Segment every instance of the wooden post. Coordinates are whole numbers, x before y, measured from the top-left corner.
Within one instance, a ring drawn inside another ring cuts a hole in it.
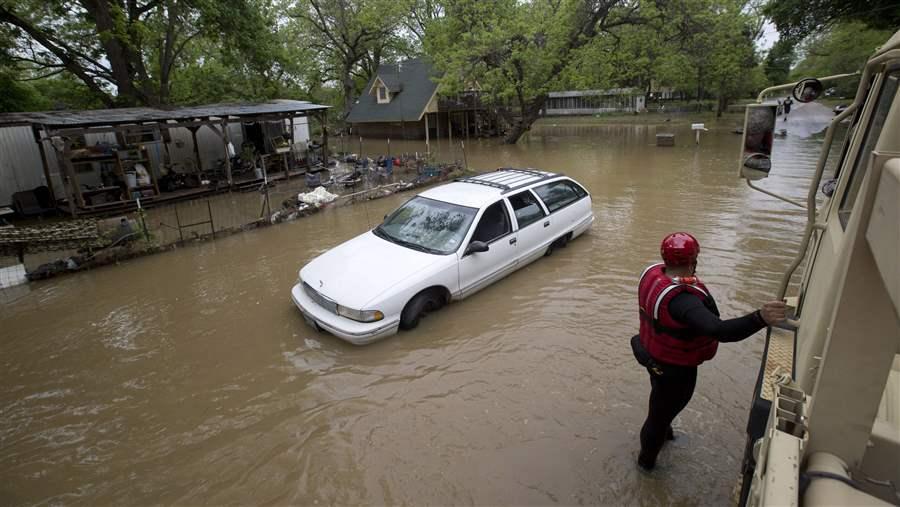
[[[295,137],[295,133],[294,116],[290,116],[290,132],[291,148],[291,152],[293,152],[293,146],[296,142]]]
[[[327,120],[327,109],[321,113],[322,133],[322,137],[323,163],[323,167],[327,169],[328,167],[328,160],[329,152],[328,143]]]
[[[469,139],[469,112],[467,109],[465,112],[464,110],[465,130],[465,134],[467,142]]]
[[[71,139],[66,138],[62,156],[63,164],[69,178],[69,183],[72,193],[76,198],[78,206],[82,208],[85,206],[84,200],[73,164],[71,160]],[[74,217],[76,213],[74,207],[75,203],[71,203],[73,204],[72,212]]]
[[[197,132],[201,126],[193,126],[191,127],[187,127],[191,133],[193,145],[193,149],[194,153],[197,171],[198,173],[203,171],[202,165],[197,138]]]
[[[449,143],[451,147],[452,145],[452,112],[448,112],[448,133]]]
[[[233,185],[231,158],[228,148],[230,142],[229,137],[227,118],[223,120],[221,125],[222,131],[222,137],[224,145],[225,157],[225,164],[228,183],[229,187]]]
[[[49,189],[54,206],[56,205],[56,196],[52,180],[51,180],[48,163],[43,142],[40,137],[40,133],[37,128],[33,126],[32,129],[35,140],[38,144],[43,170],[47,184],[48,189]]]
[[[425,133],[426,155],[430,157],[430,139],[429,128],[428,113],[425,113]]]

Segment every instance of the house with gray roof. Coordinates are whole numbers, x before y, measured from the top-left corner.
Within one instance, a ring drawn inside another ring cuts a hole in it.
[[[436,80],[440,75],[426,59],[414,58],[395,64],[382,64],[369,81],[347,115],[346,122],[351,128],[351,135],[370,137],[402,139],[432,139],[443,137],[487,134],[488,130],[481,125],[496,125],[493,115],[487,113],[475,94],[453,97],[440,97]]]
[[[354,133],[366,137],[389,137],[403,139],[422,139],[426,137],[426,128],[431,129],[436,135],[437,125],[438,101],[437,97],[438,85],[432,78],[439,77],[431,65],[423,59],[415,58],[395,64],[380,65],[351,109],[346,119]]]

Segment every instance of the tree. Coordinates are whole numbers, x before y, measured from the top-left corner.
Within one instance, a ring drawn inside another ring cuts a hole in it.
[[[698,101],[709,92],[717,98],[717,115],[721,115],[731,100],[762,87],[764,78],[759,67],[754,43],[761,31],[762,21],[744,0],[679,0],[668,4],[666,15],[677,29],[676,54],[671,58],[682,69],[680,73],[668,67],[668,74],[679,87],[687,89],[692,84],[696,91]]]
[[[398,30],[410,5],[406,0],[299,0],[291,10],[291,16],[300,22],[300,32],[307,35],[306,44],[318,54],[318,62],[323,79],[338,81],[342,87],[345,113],[349,111],[361,86],[369,79],[383,61],[408,52],[408,42],[399,36]]]
[[[791,66],[793,64],[795,57],[794,45],[787,39],[779,39],[770,49],[764,61],[764,69],[767,80],[770,85],[775,85],[787,82],[790,74]]]
[[[527,131],[540,115],[549,93],[578,59],[579,52],[593,43],[612,38],[611,33],[615,28],[639,23],[639,3],[635,0],[548,0],[528,2],[513,0],[458,0],[445,4],[446,16],[434,22],[426,38],[425,49],[443,75],[440,81],[444,94],[460,91],[477,82],[495,104],[512,104],[517,114],[500,109],[512,127],[505,137],[505,142],[513,144]]]
[[[168,102],[173,73],[183,52],[195,38],[204,37],[217,38],[223,47],[232,48],[244,54],[251,63],[266,62],[264,51],[269,41],[271,20],[263,18],[261,6],[248,0],[231,0],[220,2],[208,0],[80,0],[76,2],[27,0],[13,2],[0,0],[0,24],[15,34],[18,46],[6,54],[13,61],[27,64],[48,75],[64,71],[70,73],[81,81],[109,107],[132,105],[156,105]]]
[[[827,27],[841,21],[857,21],[870,28],[882,30],[896,30],[900,23],[900,4],[895,0],[769,0],[764,9],[764,14],[773,21],[781,37],[795,43],[810,35],[819,33]]]
[[[410,32],[418,45],[424,45],[426,34],[431,24],[435,21],[444,17],[445,13],[444,4],[443,0],[412,0],[412,4],[408,14],[403,19],[403,24],[406,30]]]
[[[800,46],[804,56],[791,73],[792,79],[848,73],[859,72],[873,52],[892,35],[892,30],[878,30],[869,28],[861,21],[836,24],[822,33],[809,38]],[[834,82],[839,95],[853,95],[858,80],[845,79]]]

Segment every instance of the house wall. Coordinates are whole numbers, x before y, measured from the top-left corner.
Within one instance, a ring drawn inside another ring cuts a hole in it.
[[[417,122],[384,122],[351,124],[351,129],[350,138],[361,137],[368,138],[419,139],[425,139],[425,124],[424,119]]]
[[[27,190],[46,184],[39,152],[30,127],[14,127],[0,128],[0,205],[8,205],[12,203],[12,194],[22,190]]]

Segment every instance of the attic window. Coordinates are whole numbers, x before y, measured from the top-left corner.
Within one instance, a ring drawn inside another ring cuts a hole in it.
[[[385,86],[377,86],[377,102],[380,104],[389,103],[390,99],[389,94]]]

